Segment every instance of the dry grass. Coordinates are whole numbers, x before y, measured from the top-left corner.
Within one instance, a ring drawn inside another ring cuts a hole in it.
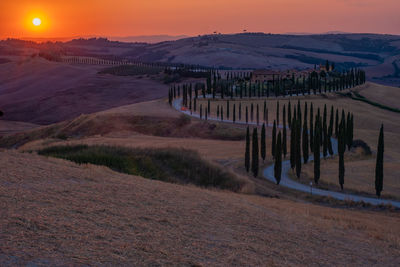
[[[170,184],[112,172],[106,168],[91,166],[80,166],[61,160],[8,151],[1,152],[0,215],[1,254],[17,256],[21,266],[33,261],[46,260],[51,263],[75,265],[85,264],[96,265],[273,265],[373,265],[395,266],[399,264],[398,253],[400,246],[399,214],[387,212],[379,213],[373,212],[335,209],[283,200],[258,197]],[[4,266],[6,257],[0,257]]]
[[[400,95],[400,88],[396,87],[392,87],[374,84],[375,83],[367,83],[367,84],[358,90],[357,91],[363,96],[372,101],[391,107],[400,109],[400,101],[399,103]]]
[[[353,112],[355,122],[354,139],[360,139],[365,141],[371,147],[373,154],[373,159],[350,162],[345,164],[347,170],[345,180],[350,181],[359,181],[354,183],[349,182],[349,185],[352,189],[369,193],[375,188],[370,186],[372,181],[374,181],[374,160],[377,144],[380,126],[383,123],[385,127],[384,190],[389,194],[399,197],[399,188],[400,166],[398,163],[400,159],[400,146],[397,145],[400,138],[400,125],[399,114],[378,108],[371,105],[334,94],[328,94],[323,96],[299,97],[294,97],[291,101],[293,111],[293,104],[297,104],[297,99],[301,100],[302,112],[304,112],[304,103],[306,100],[309,106],[312,101],[314,108],[314,115],[319,106],[322,115],[324,105],[326,104],[328,109],[328,120],[331,106],[348,111]],[[388,90],[392,87],[387,87],[371,83],[367,83],[354,89],[362,94],[366,91],[371,92],[385,92],[378,95],[382,98],[373,98],[374,101],[385,103],[384,99],[389,98],[390,94]],[[277,100],[279,100],[281,109],[280,116],[280,123],[282,123],[282,109],[283,105],[288,105],[288,98],[272,98],[267,100],[267,106],[269,110],[269,124],[276,118],[276,110]],[[238,103],[242,102],[242,120],[244,120],[244,108],[246,105],[250,108],[251,102],[255,106],[258,102],[260,109],[260,121],[262,121],[263,100],[255,100],[230,101],[231,108],[229,109],[232,115],[233,103],[236,102],[236,108],[238,108]],[[321,171],[324,177],[331,175],[327,180],[334,180],[336,185],[337,171],[337,166],[333,163],[330,168],[327,164],[325,171],[323,166],[321,166]],[[212,103],[212,113],[216,112],[217,103]],[[226,113],[226,100],[217,102],[223,105]],[[398,89],[393,87],[393,94],[396,96]],[[203,108],[206,104],[206,101],[200,100],[203,104]]]

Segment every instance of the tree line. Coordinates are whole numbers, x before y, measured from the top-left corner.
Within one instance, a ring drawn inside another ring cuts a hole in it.
[[[293,114],[291,103],[288,103],[288,112],[286,112],[286,105],[283,106],[282,127],[278,130],[278,123],[279,113],[274,121],[272,130],[271,157],[274,162],[274,174],[277,184],[280,183],[282,171],[282,162],[286,157],[288,153],[287,134],[287,129],[290,129],[290,165],[292,170],[299,179],[300,177],[302,165],[308,163],[310,158],[311,153],[314,158],[314,182],[318,185],[320,177],[320,167],[321,157],[325,159],[326,157],[334,155],[333,140],[337,139],[337,151],[339,159],[338,170],[338,182],[342,190],[344,189],[345,173],[345,169],[344,152],[352,148],[354,133],[354,117],[352,113],[337,109],[335,109],[332,105],[328,121],[328,113],[326,104],[325,103],[322,113],[319,107],[314,116],[314,110],[313,103],[308,107],[306,102],[302,111],[299,100],[298,101],[297,106],[293,104]],[[250,141],[250,132],[248,126],[246,133],[245,166],[247,172],[251,171],[255,178],[259,172],[259,156],[264,162],[267,156],[265,124],[263,122],[261,130],[260,142],[258,141],[257,126],[253,130],[252,138]],[[375,186],[377,196],[380,196],[383,189],[383,156],[384,148],[383,125],[381,127],[378,143],[378,149],[376,163]]]

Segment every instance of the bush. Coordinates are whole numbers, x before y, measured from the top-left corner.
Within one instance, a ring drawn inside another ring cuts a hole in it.
[[[77,145],[75,146],[59,146],[47,148],[37,152],[41,155],[50,156],[69,160],[81,164],[85,164],[89,163],[93,164],[106,166],[116,171],[133,175],[136,175],[151,179],[183,184],[189,183],[205,187],[214,187],[222,189],[227,189],[236,192],[240,191],[244,184],[244,182],[240,180],[234,175],[224,171],[201,159],[198,153],[189,150],[169,148],[167,149],[131,149],[119,147],[97,146]]]
[[[371,153],[372,153],[370,148],[368,144],[362,140],[356,139],[358,140],[354,140],[352,144],[352,147],[357,148],[357,147],[361,147],[366,155],[371,155]]]

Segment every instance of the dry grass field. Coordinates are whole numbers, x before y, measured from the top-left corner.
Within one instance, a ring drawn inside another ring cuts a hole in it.
[[[103,167],[77,165],[67,161],[11,151],[2,151],[0,155],[1,182],[0,187],[0,236],[1,242],[0,265],[20,265],[44,263],[55,265],[180,265],[188,266],[229,265],[362,265],[398,266],[398,253],[400,246],[399,213],[344,210],[278,199],[201,189],[196,187],[175,185],[117,173]]]
[[[96,112],[124,105],[157,99],[163,97],[167,94],[168,86],[155,79],[149,78],[144,75],[123,77],[119,76],[98,74],[106,66],[68,64],[48,61],[42,58],[20,57],[7,64],[0,64],[0,106],[5,114],[4,119],[42,124],[48,124],[74,118],[80,115]]]
[[[183,128],[176,128],[175,122],[181,120],[181,114],[170,107],[164,99],[119,107],[48,126],[40,127],[0,139],[0,145],[22,145],[16,150],[4,150],[0,152],[0,265],[21,265],[46,263],[50,265],[147,265],[219,266],[234,265],[272,266],[285,265],[370,265],[399,266],[398,255],[400,248],[400,218],[398,211],[342,208],[313,204],[279,189],[271,183],[247,176],[243,170],[244,140],[220,140],[213,135],[217,129],[243,135],[244,127],[225,123],[206,122],[193,119]],[[108,145],[135,148],[184,148],[198,151],[202,158],[241,177],[247,183],[239,193],[165,183],[115,172],[105,167],[90,165],[78,165],[68,161],[40,156],[33,151],[46,147],[66,144]],[[385,178],[383,196],[387,193],[398,194],[398,161],[400,153],[395,144],[400,132],[400,126],[393,114],[361,102],[334,95],[314,97],[307,101],[321,107],[326,103],[355,112],[355,138],[364,139],[375,152],[380,120],[384,121],[386,130]],[[365,174],[374,167],[374,160],[368,158],[347,163],[345,186],[370,193],[369,187],[364,187]],[[332,160],[321,163],[322,177],[334,172],[337,164]],[[269,100],[270,118],[275,117],[275,100]],[[267,130],[267,151],[270,156],[271,129]],[[157,133],[156,128],[168,128],[170,132]],[[301,179],[306,179],[308,165]],[[271,164],[270,157],[263,166]],[[134,118],[145,118],[138,123]],[[281,106],[287,100],[280,99]]]
[[[346,113],[349,111],[353,113],[355,122],[354,131],[354,139],[360,139],[366,142],[370,146],[373,153],[372,158],[365,159],[363,158],[350,162],[346,162],[345,186],[356,191],[362,191],[368,193],[374,192],[374,183],[375,155],[377,146],[380,124],[383,123],[385,128],[384,188],[383,195],[388,194],[398,198],[400,197],[400,166],[399,162],[400,158],[400,148],[397,141],[400,140],[400,123],[399,114],[379,108],[363,102],[353,100],[347,97],[337,95],[332,93],[322,96],[291,97],[292,111],[293,111],[293,104],[297,105],[297,100],[300,100],[303,114],[305,100],[309,107],[311,102],[314,104],[314,115],[319,107],[322,115],[324,105],[327,104],[328,116],[329,121],[330,109],[332,105],[340,111],[344,109]],[[368,92],[375,92],[373,100],[379,103],[388,103],[384,101],[390,97],[389,87],[371,83],[367,83],[354,89],[367,97]],[[330,183],[336,184],[338,175],[337,172],[338,167],[335,161],[322,162],[321,169],[321,180]],[[232,119],[233,103],[236,103],[236,109],[241,102],[242,104],[242,121],[245,121],[244,110],[247,105],[249,110],[252,102],[254,106],[254,114],[256,114],[256,105],[259,104],[260,114],[260,124],[262,124],[263,118],[262,116],[264,100],[251,99],[253,100],[241,100],[230,101],[230,119]],[[282,108],[285,104],[287,111],[288,99],[280,97],[280,98],[271,98],[267,100],[269,123],[272,123],[276,118],[276,112],[277,100],[279,100],[280,110],[280,123],[282,123]],[[225,114],[224,119],[226,118],[226,99],[212,102],[211,107],[212,112],[211,116],[216,116],[217,105],[223,105]],[[207,101],[203,100],[199,100],[197,105],[207,106]],[[393,87],[393,99],[396,99],[398,89]],[[308,176],[312,175],[311,170],[312,166],[307,166],[308,172]]]

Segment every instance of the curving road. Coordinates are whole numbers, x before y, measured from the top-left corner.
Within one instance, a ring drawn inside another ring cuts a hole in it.
[[[317,188],[312,188],[312,194],[315,195],[331,197],[340,200],[348,200],[358,202],[363,202],[374,205],[391,205],[397,208],[400,208],[400,202],[392,200],[368,197],[360,196],[357,195],[331,191]],[[311,193],[311,187],[303,184],[291,179],[289,176],[290,166],[290,160],[282,161],[282,174],[281,178],[280,185],[296,190],[303,192]],[[172,104],[175,109],[189,116],[198,118],[201,117],[197,114],[194,114],[189,111],[185,111],[181,110],[182,104],[182,99],[174,99]],[[274,183],[276,182],[274,175],[274,164],[273,164],[263,170],[263,176],[270,181]],[[336,139],[332,138],[332,143],[334,154],[336,156],[338,149],[338,143]],[[213,121],[221,121],[220,119],[209,117],[208,120]],[[222,122],[233,123],[233,120],[224,120]],[[254,122],[249,122],[248,125],[258,125]],[[235,122],[235,124],[247,124],[244,122]],[[310,162],[314,159],[312,154],[309,158]],[[283,128],[283,126],[279,125],[278,128]],[[272,124],[267,125],[272,127]]]

